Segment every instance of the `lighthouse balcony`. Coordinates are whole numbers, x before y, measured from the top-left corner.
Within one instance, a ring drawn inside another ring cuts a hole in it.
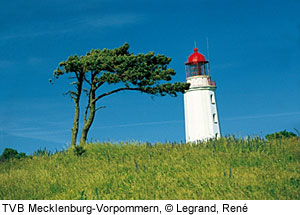
[[[192,84],[190,86],[191,88],[196,87],[211,87],[215,88],[216,86],[216,81],[211,81],[210,76],[202,75],[198,76],[195,76],[187,78],[187,83],[188,83]]]
[[[211,86],[217,87],[216,86],[216,81],[214,81],[208,80],[208,84]]]

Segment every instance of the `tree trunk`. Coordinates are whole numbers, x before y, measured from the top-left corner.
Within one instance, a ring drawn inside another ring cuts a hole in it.
[[[94,120],[96,111],[96,106],[95,93],[96,89],[95,87],[91,87],[90,97],[89,102],[89,115],[88,119],[84,121],[84,125],[81,134],[80,144],[82,145],[86,143],[87,137],[87,135],[92,124]]]
[[[72,137],[71,148],[74,148],[76,145],[77,138],[79,126],[79,112],[80,114],[79,100],[77,104],[77,102],[75,102],[75,110],[73,123],[72,132]]]
[[[84,75],[85,74],[81,73],[77,76],[78,78],[77,89],[77,93],[73,99],[74,101],[75,110],[74,111],[74,117],[72,131],[72,135],[71,148],[73,148],[76,146],[77,138],[79,127],[80,108],[79,102],[80,102],[81,93],[83,84],[83,79]]]

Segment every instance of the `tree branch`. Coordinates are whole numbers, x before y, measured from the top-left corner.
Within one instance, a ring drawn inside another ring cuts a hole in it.
[[[106,108],[106,106],[101,106],[95,109],[97,110],[94,111],[97,111],[101,109]]]
[[[95,100],[96,101],[97,101],[102,98],[109,95],[122,91],[127,90],[128,90],[143,91],[139,88],[132,88],[128,87],[124,87],[122,88],[121,88],[105,93],[98,96]]]
[[[64,97],[66,95],[70,95],[72,98],[72,96],[76,96],[77,98],[78,94],[78,93],[75,92],[70,90],[70,91],[63,93]]]
[[[105,83],[106,82],[98,82],[96,85],[96,89],[97,89]]]
[[[87,105],[85,109],[84,120],[85,123],[87,119],[87,117],[88,111],[90,107],[90,101],[91,89],[89,92]]]
[[[73,80],[73,79],[77,79],[77,77],[68,77],[68,79]]]
[[[76,76],[77,80],[81,79],[79,77],[79,76],[78,72],[74,72]]]
[[[85,75],[84,74],[84,79],[91,87],[91,82],[87,79]]]

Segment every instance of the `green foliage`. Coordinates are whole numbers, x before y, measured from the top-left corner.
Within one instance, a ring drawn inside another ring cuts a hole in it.
[[[155,55],[153,51],[146,54],[139,54],[135,55],[129,52],[129,46],[126,42],[123,46],[111,50],[107,49],[93,49],[84,56],[79,56],[77,55],[71,56],[65,61],[63,61],[58,65],[61,66],[54,71],[54,77],[58,78],[62,75],[70,73],[84,74],[86,76],[84,80],[90,84],[94,84],[97,88],[104,83],[111,85],[122,83],[127,90],[133,89],[150,94],[159,94],[163,96],[167,94],[176,96],[178,92],[183,92],[188,89],[189,84],[182,82],[178,82],[173,84],[169,83],[161,83],[161,81],[170,81],[176,73],[172,68],[166,68],[171,61],[171,58],[161,55]],[[70,84],[77,84],[78,80],[76,80]]]
[[[163,144],[159,143],[154,144],[146,143],[124,143],[116,144],[104,143],[86,144],[84,156],[77,156],[72,150],[47,156],[34,156],[30,159],[14,160],[0,163],[0,199],[300,199],[300,144],[298,138],[286,138],[279,141],[267,141],[263,138],[249,138],[241,139],[233,137],[227,137],[193,144],[167,143]]]
[[[271,134],[267,134],[266,137],[267,140],[271,140],[285,138],[295,137],[297,136],[296,134],[292,132],[287,132],[286,130],[282,130],[284,131],[276,132]]]
[[[3,160],[18,159],[26,157],[26,154],[24,153],[18,153],[17,150],[9,148],[5,148],[1,156],[0,157],[0,161]]]
[[[1,157],[2,155],[3,159],[8,160],[12,158],[15,158],[18,154],[17,150],[16,150],[9,148],[5,148],[5,149],[2,154]]]

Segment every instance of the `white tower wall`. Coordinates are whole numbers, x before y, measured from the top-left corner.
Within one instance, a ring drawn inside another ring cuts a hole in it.
[[[215,92],[216,86],[212,85],[210,81],[209,76],[205,75],[201,75],[197,76],[194,76],[187,78],[187,82],[191,84],[189,90],[185,92],[184,96],[185,116],[185,120],[186,142],[194,142],[198,140],[205,140],[216,137],[220,137],[220,129],[217,108],[216,103]]]

